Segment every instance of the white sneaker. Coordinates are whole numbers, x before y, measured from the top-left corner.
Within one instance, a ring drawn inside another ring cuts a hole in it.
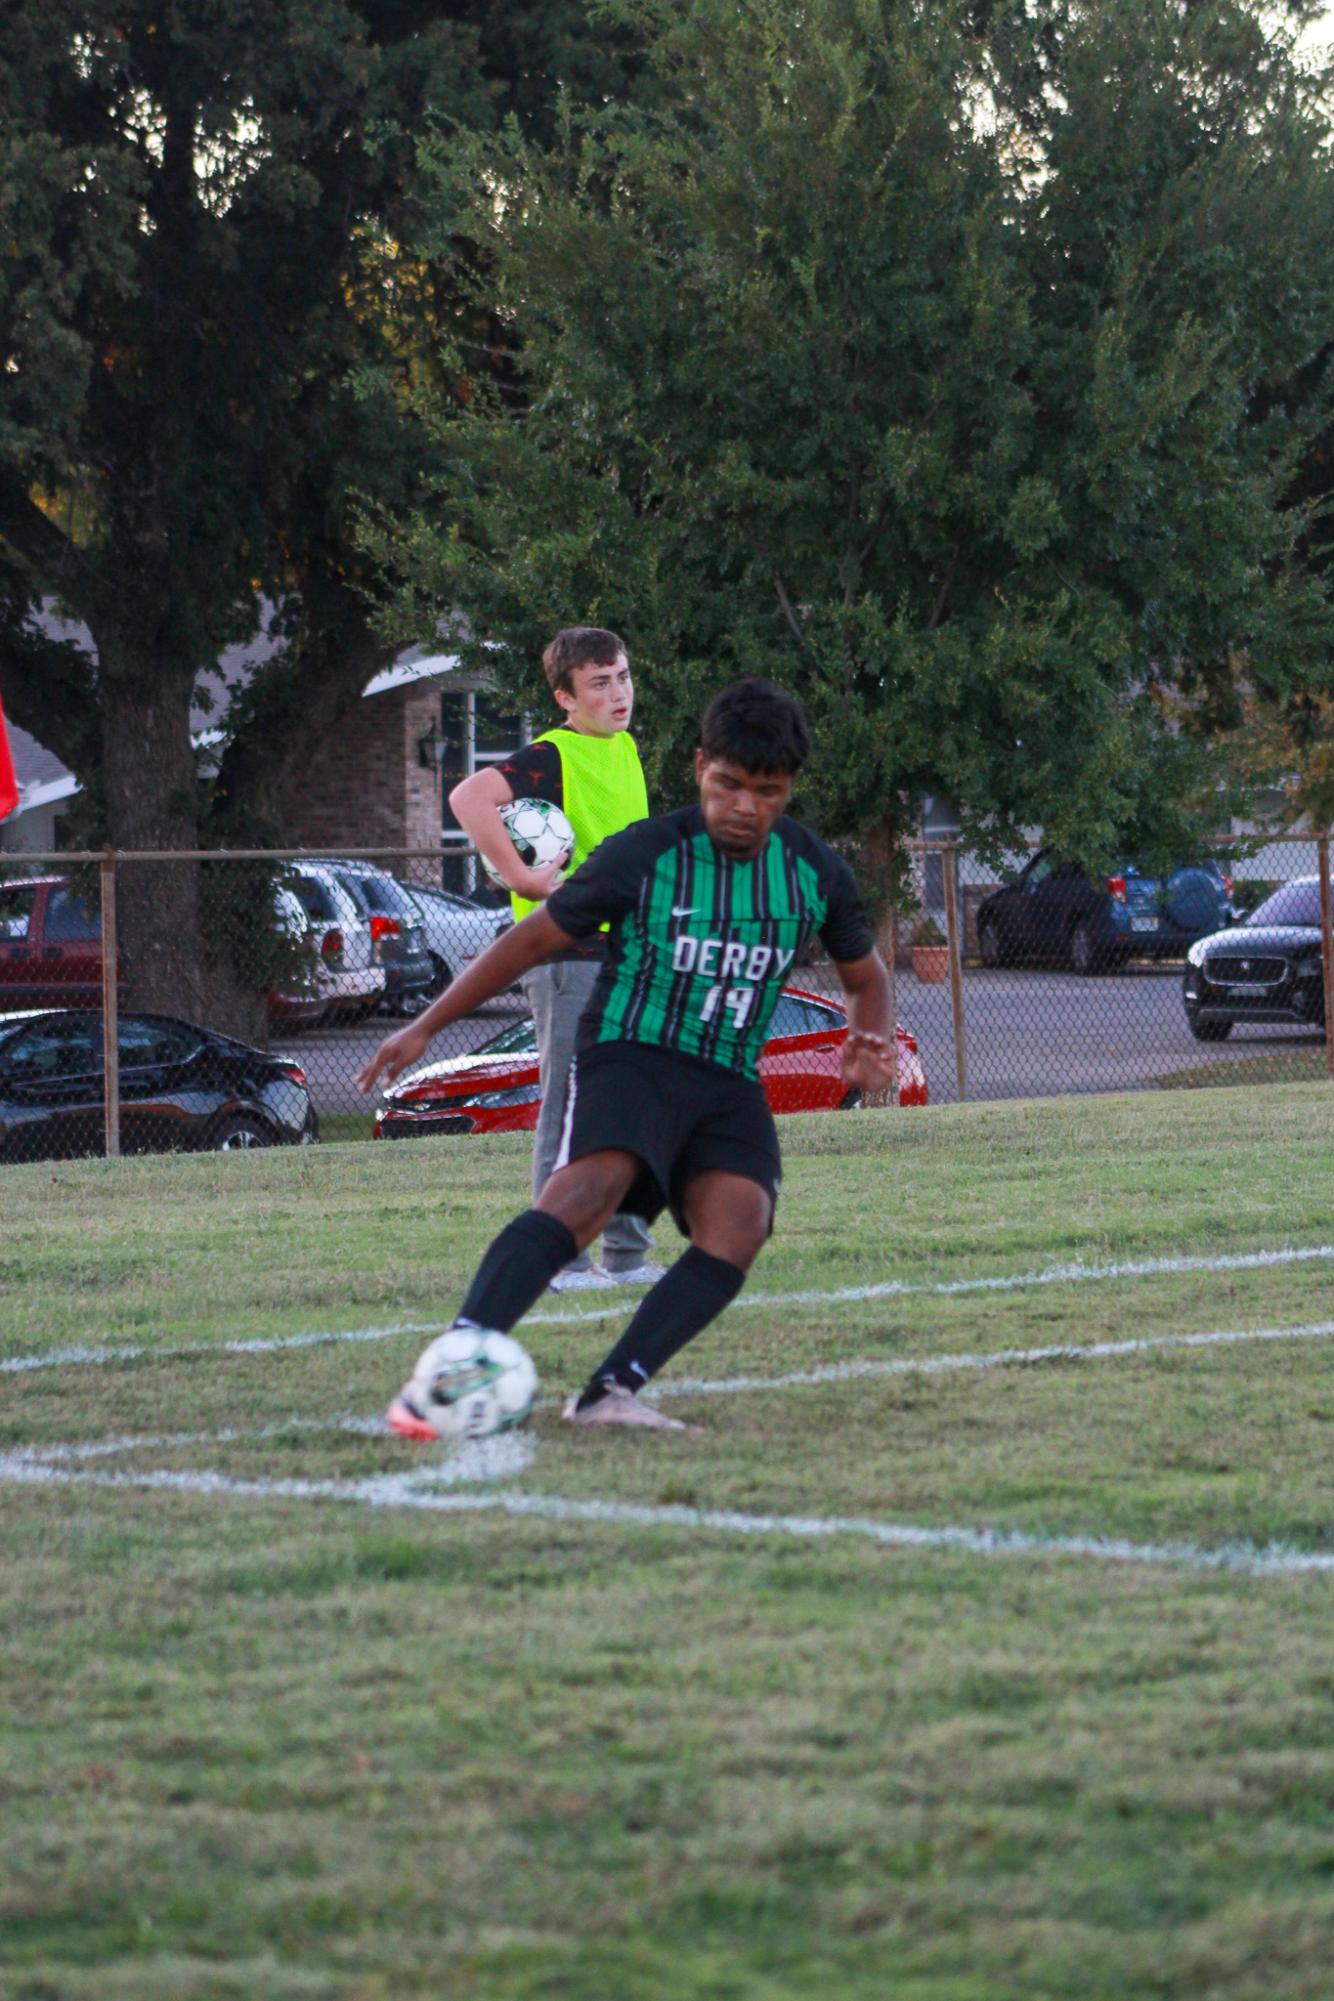
[[[651,1286],[665,1275],[665,1268],[648,1259],[630,1268],[606,1267],[607,1275],[616,1285]]]
[[[629,1390],[621,1384],[608,1384],[606,1393],[600,1401],[583,1410],[578,1409],[578,1393],[568,1400],[561,1413],[565,1421],[582,1426],[612,1425],[682,1431],[691,1428],[678,1420],[668,1417],[651,1404],[644,1404]]]
[[[597,1264],[585,1266],[567,1267],[550,1280],[550,1289],[556,1292],[609,1289],[619,1282]]]

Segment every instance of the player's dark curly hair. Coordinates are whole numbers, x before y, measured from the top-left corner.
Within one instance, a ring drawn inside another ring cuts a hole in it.
[[[736,763],[749,772],[778,772],[796,775],[810,754],[810,737],[804,713],[798,701],[774,683],[754,676],[743,680],[720,692],[710,703],[701,725],[700,744],[706,759],[721,758]]]

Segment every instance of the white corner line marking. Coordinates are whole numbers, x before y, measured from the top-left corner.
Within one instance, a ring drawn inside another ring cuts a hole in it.
[[[761,1515],[675,1505],[645,1505],[511,1492],[431,1492],[413,1475],[383,1475],[361,1480],[239,1479],[208,1472],[115,1473],[77,1470],[0,1456],[0,1478],[38,1487],[78,1486],[247,1499],[307,1499],[443,1513],[502,1512],[512,1517],[598,1525],[809,1540],[842,1537],[861,1539],[886,1548],[948,1551],[984,1557],[1072,1557],[1128,1565],[1154,1565],[1257,1575],[1334,1574],[1334,1552],[1304,1551],[1287,1545],[1232,1543],[1214,1549],[1188,1542],[1136,1543],[1123,1538],[1050,1535],[950,1525],[928,1526],[862,1518]]]
[[[1250,1253],[1164,1258],[1097,1265],[1075,1262],[1026,1273],[935,1282],[891,1281],[860,1287],[739,1296],[727,1312],[799,1305],[836,1305],[911,1296],[946,1297],[978,1292],[1001,1292],[1064,1284],[1098,1283],[1138,1277],[1261,1269],[1306,1262],[1334,1260],[1334,1245],[1282,1248]],[[332,1345],[382,1342],[404,1335],[435,1335],[448,1323],[438,1319],[428,1323],[400,1322],[349,1330],[311,1331],[292,1335],[182,1344],[161,1349],[148,1346],[68,1346],[41,1353],[0,1359],[0,1375],[83,1365],[107,1366],[147,1359],[157,1362],[204,1357],[261,1354]],[[625,1310],[627,1302],[619,1300],[615,1306],[577,1313],[528,1313],[520,1325],[556,1327],[593,1323]]]
[[[965,1373],[1101,1360],[1251,1343],[1299,1342],[1334,1337],[1334,1320],[1283,1327],[1223,1330],[1175,1335],[1132,1337],[1125,1340],[938,1355],[858,1359],[769,1375],[755,1374],[717,1379],[687,1378],[659,1381],[643,1393],[646,1401],[761,1392],[895,1377]],[[20,1461],[37,1465],[75,1464],[145,1450],[175,1450],[237,1443],[256,1444],[285,1435],[341,1433],[383,1439],[388,1435],[384,1416],[346,1413],[328,1418],[288,1416],[254,1428],[227,1427],[206,1431],[124,1435],[89,1441],[27,1444],[0,1456],[0,1471]],[[538,1398],[535,1411],[559,1409],[563,1396]]]

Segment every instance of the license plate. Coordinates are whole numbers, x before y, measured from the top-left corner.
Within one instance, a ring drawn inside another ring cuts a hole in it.
[[[1151,916],[1136,916],[1131,918],[1131,928],[1132,932],[1140,933],[1156,931],[1158,927],[1158,918]]]
[[[1264,983],[1233,983],[1228,990],[1233,997],[1246,997],[1267,994],[1269,990],[1268,985]]]

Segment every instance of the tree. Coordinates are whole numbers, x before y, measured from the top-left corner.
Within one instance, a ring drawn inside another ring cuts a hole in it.
[[[260,10],[233,0],[169,10],[149,0],[55,0],[47,9],[9,8],[0,27],[0,83],[7,108],[0,157],[0,687],[7,707],[85,778],[85,833],[122,849],[190,849],[225,836],[279,836],[286,781],[318,734],[337,728],[391,648],[370,626],[374,580],[352,539],[352,482],[392,510],[412,497],[424,442],[391,392],[353,394],[350,373],[374,360],[400,375],[416,328],[456,311],[402,256],[412,213],[414,136],[429,124],[460,131],[506,116],[539,134],[562,78],[594,97],[615,87],[634,63],[634,35],[594,32],[580,7],[547,3],[509,9],[426,0],[279,0]],[[182,867],[127,872],[121,927],[133,1001],[182,1009],[201,1005],[202,951],[196,876]],[[195,679],[227,643],[252,636],[269,603],[279,650],[251,687],[212,802],[197,783],[187,720]],[[32,613],[52,599],[93,633],[96,661],[35,631]]]
[[[448,603],[509,647],[515,690],[550,623],[584,616],[627,629],[643,664],[652,767],[661,793],[679,796],[691,728],[704,693],[735,672],[771,671],[808,701],[820,746],[802,791],[827,831],[894,844],[924,790],[948,792],[983,840],[1036,821],[1073,854],[1184,841],[1212,784],[1209,733],[1232,716],[1241,677],[1280,690],[1324,671],[1334,630],[1324,558],[1296,474],[1329,413],[1322,345],[1334,302],[1334,231],[1318,95],[1254,5],[1194,8],[1153,0],[1050,9],[1035,54],[1033,9],[845,0],[695,0],[653,50],[662,93],[654,109],[571,111],[555,148],[509,142],[435,161],[440,261],[467,225],[486,242],[494,299],[522,360],[513,389],[482,384],[464,411],[424,410],[441,454],[452,518],[377,519],[368,546],[395,575],[400,620],[417,627]]]

